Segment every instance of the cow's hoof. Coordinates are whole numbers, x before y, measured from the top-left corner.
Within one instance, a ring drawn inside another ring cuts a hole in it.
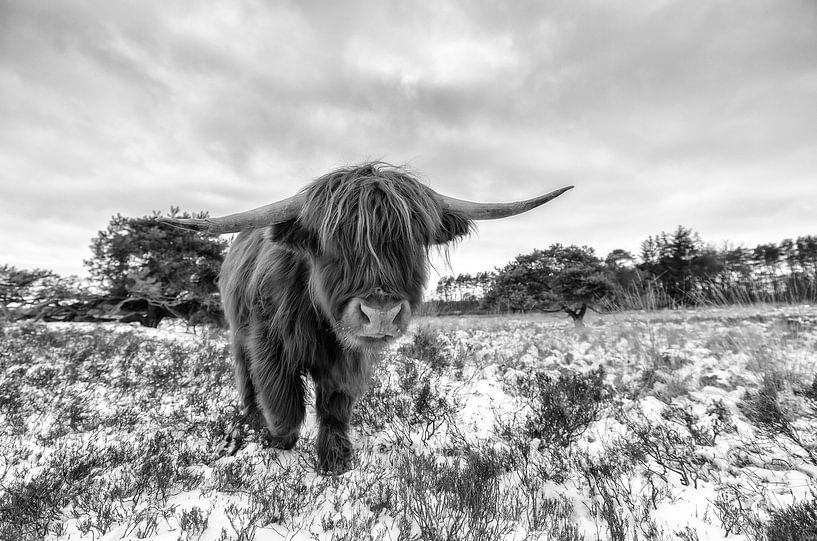
[[[353,452],[351,443],[346,435],[329,432],[319,433],[317,444],[318,466],[319,471],[325,475],[340,475],[352,469],[353,465]]]
[[[273,435],[265,428],[262,432],[262,440],[264,444],[275,449],[286,450],[290,450],[294,448],[299,437],[297,433],[284,435]]]

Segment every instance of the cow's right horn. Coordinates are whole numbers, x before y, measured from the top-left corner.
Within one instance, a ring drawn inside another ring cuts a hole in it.
[[[306,199],[305,194],[299,194],[286,199],[250,210],[221,217],[209,218],[158,218],[158,221],[183,228],[217,234],[233,233],[248,229],[263,227],[295,218],[300,212]]]

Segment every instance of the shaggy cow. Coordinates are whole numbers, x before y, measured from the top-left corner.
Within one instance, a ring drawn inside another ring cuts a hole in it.
[[[317,450],[320,468],[330,473],[347,469],[352,452],[348,431],[353,403],[364,392],[371,368],[385,346],[406,331],[413,310],[419,305],[427,278],[429,248],[463,238],[474,228],[474,220],[501,218],[530,210],[564,193],[570,186],[527,201],[499,204],[473,203],[437,194],[404,170],[383,163],[368,163],[360,166],[339,169],[317,179],[292,198],[242,213],[211,219],[163,219],[171,224],[216,233],[239,232],[223,264],[219,286],[231,335],[237,387],[247,418],[267,427],[273,446],[287,450],[295,445],[305,413],[304,377],[309,374],[315,383],[315,408],[319,424]]]

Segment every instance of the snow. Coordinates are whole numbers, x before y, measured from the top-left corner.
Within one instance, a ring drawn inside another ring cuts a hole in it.
[[[401,479],[399,463],[417,456],[434,456],[438,465],[464,463],[463,445],[502,451],[510,445],[497,434],[498,425],[524,419],[530,409],[518,385],[533,374],[588,373],[602,366],[614,396],[565,453],[567,479],[539,479],[536,491],[521,481],[555,460],[554,450],[540,450],[539,441],[530,442],[527,466],[514,465],[502,473],[497,497],[507,498],[510,527],[502,539],[550,539],[557,534],[526,519],[534,495],[573,503],[569,521],[588,539],[612,538],[602,513],[604,499],[574,465],[581,461],[622,460],[622,444],[636,441],[632,423],[671,430],[691,451],[685,455],[695,480],[685,484],[681,475],[648,457],[613,473],[604,482],[619,492],[618,514],[627,524],[629,539],[652,524],[670,540],[687,527],[701,539],[750,540],[750,531],[730,531],[722,519],[731,497],[762,523],[777,509],[815,497],[817,466],[800,446],[779,434],[770,436],[747,418],[740,407],[747,391],[756,392],[768,374],[782,374],[781,407],[800,416],[791,421],[807,446],[817,443],[813,404],[798,395],[817,375],[817,307],[805,306],[751,306],[588,316],[588,327],[577,332],[571,322],[551,317],[485,317],[423,318],[414,324],[432,328],[451,367],[433,376],[434,392],[456,405],[456,416],[427,438],[421,428],[387,420],[384,430],[354,427],[355,467],[341,476],[323,477],[314,472],[315,417],[311,407],[297,448],[275,453],[251,438],[235,456],[186,465],[188,473],[202,478],[190,491],[175,485],[166,499],[109,501],[120,508],[119,519],[104,530],[89,528],[86,521],[98,516],[75,500],[64,506],[47,540],[190,539],[237,539],[243,523],[254,540],[336,539],[355,531],[360,538],[396,539],[407,530],[420,535],[420,523],[398,521],[422,479]],[[223,349],[227,336],[168,324],[156,330],[109,324],[47,324],[48,332],[134,334],[139,345],[132,358],[88,361],[108,372],[64,384],[51,383],[61,391],[53,393],[30,382],[89,369],[91,364],[74,366],[60,350],[25,361],[5,360],[1,382],[24,381],[34,400],[20,430],[13,429],[11,414],[0,412],[0,498],[10,482],[27,483],[48,470],[59,450],[75,445],[98,452],[119,445],[142,445],[152,434],[165,430],[193,450],[209,451],[208,429],[236,400],[229,383],[208,381],[208,374],[174,373],[174,350],[146,348],[147,343],[172,344],[189,353],[183,362],[194,363],[204,342]],[[281,506],[295,500],[293,515],[249,525],[263,495]],[[220,476],[231,464],[251,464],[248,486],[235,490],[218,487]],[[378,372],[399,394],[399,343]],[[198,508],[208,521],[201,532],[183,532],[180,518]],[[111,420],[135,405],[148,405],[133,425],[118,426]],[[77,400],[78,426],[66,425],[66,403]],[[212,398],[206,409],[189,402],[192,388]],[[181,388],[154,387],[164,374],[179,378]],[[692,429],[715,434],[712,445],[696,440]],[[113,479],[133,465],[126,463],[103,471]],[[674,410],[688,412],[692,426],[670,416]],[[138,518],[137,512],[155,511],[152,521]],[[87,490],[99,490],[105,479],[97,477]],[[117,388],[114,382],[131,379],[134,387]],[[472,523],[458,533],[467,535]]]

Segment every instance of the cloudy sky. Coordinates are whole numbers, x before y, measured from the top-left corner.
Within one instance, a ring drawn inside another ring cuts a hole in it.
[[[437,190],[458,197],[495,202],[528,197],[572,183],[577,188],[544,207],[517,218],[481,223],[478,234],[451,252],[453,273],[489,270],[522,253],[554,243],[591,245],[602,255],[617,247],[636,252],[645,237],[684,224],[715,244],[727,240],[748,245],[817,232],[817,3],[813,0],[604,1],[364,2],[145,2],[0,0],[0,262],[82,275],[90,239],[117,213],[137,217],[175,205],[216,215],[239,211],[293,194],[301,185],[337,166],[375,159],[408,165]]]

